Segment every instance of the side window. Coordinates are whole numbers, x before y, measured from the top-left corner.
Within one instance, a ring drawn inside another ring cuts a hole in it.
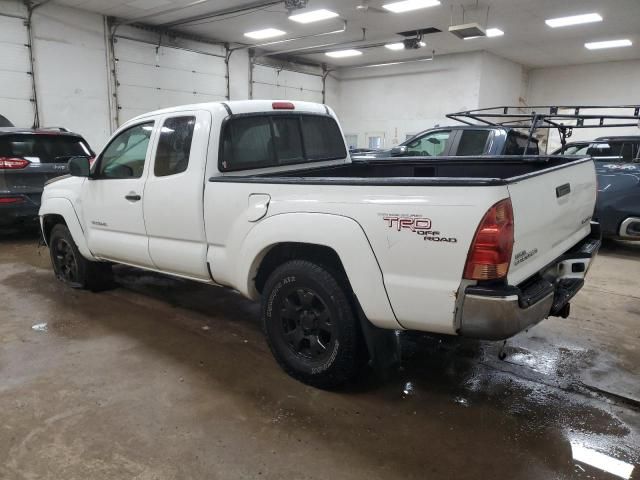
[[[160,131],[154,166],[154,173],[156,177],[172,175],[183,172],[187,169],[190,153],[195,123],[195,116],[183,116],[179,117],[166,118]]]
[[[485,148],[490,134],[489,130],[462,130],[460,139],[457,150],[456,155],[461,156],[471,156],[482,155],[486,152]]]
[[[98,174],[99,178],[119,179],[134,178],[140,178],[142,175],[151,133],[153,129],[154,122],[146,122],[132,127],[122,132],[112,140],[101,156]]]
[[[451,135],[451,131],[437,131],[425,135],[416,139],[407,145],[407,150],[406,154],[410,156],[438,156],[443,155],[443,152],[447,151],[450,137]]]

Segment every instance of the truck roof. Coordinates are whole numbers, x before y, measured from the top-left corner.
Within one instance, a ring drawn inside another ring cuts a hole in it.
[[[61,127],[44,127],[33,129],[34,128],[18,127],[0,127],[0,136],[15,134],[58,135],[64,136],[68,136],[81,137],[81,135],[77,133],[68,130]]]
[[[335,115],[326,105],[312,102],[288,100],[236,100],[234,101],[211,102],[183,105],[156,110],[137,116],[126,123],[140,119],[160,114],[168,114],[191,110],[203,110],[213,112],[219,112],[222,107],[230,113],[237,114],[269,112],[276,110],[289,110],[297,112],[327,114]],[[292,104],[294,108],[277,108],[275,104]]]
[[[605,136],[603,137],[599,137],[594,140],[598,141],[633,141],[640,142],[640,136]]]

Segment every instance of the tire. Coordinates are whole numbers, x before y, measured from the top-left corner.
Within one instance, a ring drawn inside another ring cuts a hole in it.
[[[73,288],[84,289],[94,291],[100,291],[110,288],[113,284],[113,276],[110,264],[90,261],[82,256],[67,227],[63,224],[58,224],[53,227],[49,236],[48,242],[52,266],[57,279]]]
[[[346,289],[338,276],[324,267],[305,260],[291,260],[278,267],[267,279],[262,296],[262,316],[264,328],[270,349],[280,365],[288,374],[304,383],[315,387],[328,389],[344,385],[355,378],[363,366],[363,344],[358,322]]]

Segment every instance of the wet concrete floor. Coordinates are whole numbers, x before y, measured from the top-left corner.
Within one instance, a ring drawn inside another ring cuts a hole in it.
[[[284,375],[272,358],[260,332],[258,306],[229,291],[118,266],[118,288],[99,294],[68,289],[53,279],[46,248],[38,248],[34,236],[7,233],[0,237],[0,479],[158,479],[189,478],[224,479],[252,478],[279,479],[453,479],[503,478],[507,479],[640,478],[640,244],[608,242],[594,265],[586,286],[574,302],[570,319],[550,319],[508,342],[506,361],[497,359],[500,344],[413,334],[402,334],[403,367],[384,381],[371,373],[343,392],[325,392],[305,386]]]

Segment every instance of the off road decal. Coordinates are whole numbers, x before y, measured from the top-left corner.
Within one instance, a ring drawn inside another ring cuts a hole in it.
[[[411,214],[390,214],[382,213],[381,216],[389,229],[399,232],[406,231],[411,232],[423,237],[424,241],[451,243],[457,243],[457,238],[444,235],[439,231],[432,229],[432,223],[431,219],[423,217],[419,215]]]
[[[535,248],[529,251],[524,250],[520,252],[517,253],[514,258],[514,266],[518,265],[526,261],[538,253],[538,250],[539,249]]]

